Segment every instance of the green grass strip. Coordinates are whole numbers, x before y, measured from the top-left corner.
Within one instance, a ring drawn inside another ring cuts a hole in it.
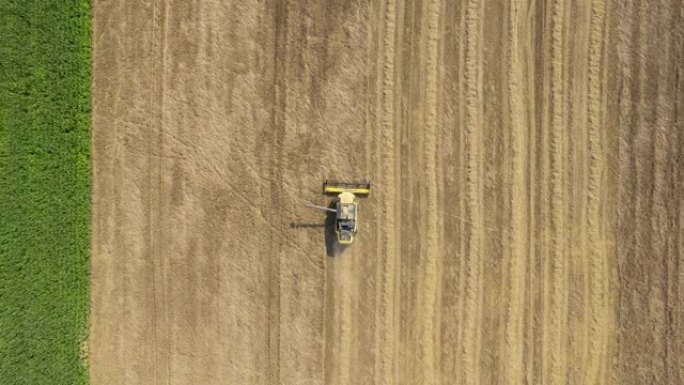
[[[82,350],[87,331],[88,301],[88,268],[90,233],[90,142],[91,31],[90,2],[85,0],[38,1],[34,0],[0,0],[0,384],[88,384],[88,373]]]

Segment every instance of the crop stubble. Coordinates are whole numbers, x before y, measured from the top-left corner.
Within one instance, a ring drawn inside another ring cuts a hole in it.
[[[94,2],[94,179],[90,365],[93,384],[237,383],[244,384],[367,384],[682,383],[684,274],[681,268],[684,171],[682,164],[682,2],[573,2],[394,0],[365,2],[156,0],[152,2]],[[322,214],[303,208],[305,201],[324,202],[318,190],[324,177],[373,180],[373,195],[361,202],[361,231],[355,245],[342,251],[326,243]]]

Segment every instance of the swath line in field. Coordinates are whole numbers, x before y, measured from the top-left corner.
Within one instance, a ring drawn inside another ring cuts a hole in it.
[[[633,39],[633,23],[634,19],[632,2],[619,2],[614,5],[611,14],[611,19],[618,20],[613,22],[617,31],[615,47],[615,58],[620,67],[617,77],[623,80],[623,84],[619,90],[617,105],[617,127],[625,127],[632,117],[633,111],[626,102],[633,99],[630,83],[632,78],[631,63],[631,55],[626,55]],[[624,305],[625,301],[624,292],[630,289],[629,285],[623,284],[628,268],[628,260],[633,253],[632,242],[623,224],[631,221],[632,211],[629,207],[618,204],[616,209],[617,235],[621,240],[616,246],[618,278],[621,287],[618,302],[617,362],[616,369],[611,378],[613,383],[620,383],[622,379],[621,373],[625,371],[625,353],[622,347],[628,327],[624,325]],[[628,151],[629,137],[627,130],[618,128],[617,163],[616,179],[617,185],[617,202],[630,202],[631,192],[625,187],[629,182],[625,177],[631,179],[633,167]]]
[[[672,241],[672,258],[667,270],[670,275],[668,291],[668,301],[672,313],[668,351],[668,366],[670,370],[669,379],[670,383],[684,383],[684,361],[680,358],[684,356],[684,307],[678,304],[684,303],[684,194],[680,193],[684,190],[684,167],[680,166],[684,163],[684,119],[680,116],[684,110],[684,77],[679,76],[674,86],[674,108],[677,119],[672,128],[672,150],[670,159],[672,163],[673,181],[671,188],[675,193],[670,196],[679,198],[674,198],[672,214],[672,233],[675,237]],[[680,63],[684,58],[684,3],[682,3],[678,13],[673,22],[676,32],[674,41],[675,53],[675,63]]]
[[[654,320],[663,312],[661,306],[652,306],[642,310],[640,305],[659,297],[660,281],[657,276],[657,268],[655,264],[644,262],[653,250],[653,233],[650,219],[653,215],[652,204],[654,176],[654,131],[650,121],[654,113],[652,100],[656,95],[652,78],[650,74],[652,65],[657,67],[660,60],[653,60],[653,47],[649,44],[655,31],[652,23],[637,22],[633,24],[633,37],[628,46],[631,58],[628,65],[635,70],[631,80],[633,91],[629,107],[633,110],[631,118],[624,127],[629,133],[629,147],[626,153],[633,167],[629,182],[623,186],[629,193],[630,221],[622,224],[622,229],[633,243],[628,251],[625,281],[627,287],[621,289],[628,293],[633,293],[632,299],[626,296],[624,321],[627,331],[623,336],[624,342],[621,347],[627,352],[622,379],[624,383],[645,383],[663,371],[663,327]],[[647,20],[655,18],[653,6],[647,2],[637,2],[631,16],[638,20]],[[634,370],[633,362],[639,362],[644,366],[643,370]],[[648,284],[642,277],[649,277]]]
[[[512,1],[509,10],[509,27],[508,31],[510,63],[508,77],[511,141],[511,168],[512,182],[511,191],[510,244],[509,269],[505,289],[509,299],[506,310],[504,351],[503,358],[503,380],[510,384],[518,384],[522,382],[523,366],[523,322],[525,295],[524,283],[526,278],[525,265],[525,258],[529,251],[528,234],[529,191],[526,184],[528,139],[528,131],[529,117],[524,105],[524,90],[522,86],[524,78],[522,65],[525,65],[521,58],[519,35],[524,29],[520,20],[528,11],[521,1]]]
[[[425,5],[422,22],[427,24],[424,38],[425,72],[425,104],[422,141],[422,164],[424,168],[426,198],[424,235],[426,242],[421,244],[419,293],[420,297],[418,318],[419,322],[419,333],[420,374],[423,384],[436,384],[437,374],[436,360],[437,320],[439,278],[438,267],[442,252],[439,242],[437,200],[437,170],[436,159],[437,133],[437,109],[438,47],[440,8],[440,0],[433,0]]]
[[[589,291],[590,315],[588,337],[589,350],[585,370],[584,383],[602,383],[606,380],[610,339],[615,334],[608,329],[613,323],[608,290],[609,274],[607,260],[610,256],[604,231],[607,219],[602,210],[604,197],[601,192],[605,188],[606,148],[603,142],[604,112],[606,105],[604,83],[605,48],[606,6],[605,1],[594,1],[592,4],[589,48],[588,89],[588,118],[589,170],[587,200],[587,225],[589,256]]]
[[[543,382],[550,385],[563,384],[566,376],[564,331],[566,322],[566,267],[564,251],[564,205],[563,201],[564,173],[564,142],[566,129],[564,98],[565,85],[564,80],[563,30],[564,10],[565,5],[563,0],[555,0],[551,6],[551,40],[550,51],[551,55],[550,104],[551,111],[550,122],[550,144],[548,149],[550,153],[550,195],[548,203],[550,212],[549,253],[548,285],[545,289],[546,300],[544,306],[546,315],[544,323],[545,331],[543,338],[544,354],[547,359],[544,369]]]
[[[662,350],[665,358],[662,363],[664,370],[664,382],[669,383],[679,383],[671,378],[676,369],[671,363],[672,359],[670,352],[672,341],[678,339],[671,328],[673,308],[681,307],[681,303],[673,305],[668,295],[670,282],[669,262],[673,253],[670,249],[672,234],[669,215],[674,208],[674,197],[681,191],[669,196],[668,186],[672,184],[674,179],[668,169],[668,159],[671,159],[670,146],[672,129],[675,118],[673,101],[677,98],[672,92],[676,77],[671,74],[673,55],[672,37],[674,13],[670,1],[661,1],[655,17],[659,22],[654,32],[657,40],[658,63],[656,72],[650,76],[655,78],[655,121],[652,127],[652,153],[653,183],[650,198],[651,216],[650,214],[651,246],[650,255],[656,258],[663,258],[655,273],[661,283],[657,289],[663,298],[664,306],[654,318],[656,325],[656,332],[662,331]]]
[[[461,380],[463,384],[480,384],[480,370],[482,286],[481,272],[483,230],[484,223],[483,214],[482,150],[483,146],[482,129],[483,122],[482,73],[482,20],[483,6],[479,0],[470,0],[467,5],[465,24],[465,69],[464,73],[465,93],[465,146],[466,168],[465,192],[466,197],[465,208],[466,219],[472,224],[466,230],[466,265],[463,337],[460,343],[461,360],[463,364]]]
[[[376,381],[381,384],[393,384],[396,379],[397,368],[397,352],[396,341],[398,337],[398,303],[399,253],[397,231],[397,220],[399,212],[397,205],[398,199],[396,163],[397,156],[395,118],[395,51],[397,20],[397,1],[391,0],[384,3],[384,10],[381,9],[382,25],[380,40],[382,45],[378,52],[378,77],[380,92],[377,96],[381,102],[381,110],[377,117],[378,121],[378,141],[380,149],[379,175],[386,188],[383,192],[382,206],[380,216],[384,224],[378,234],[379,240],[377,256],[380,256],[378,263],[379,278],[381,282],[379,296],[380,309],[376,321],[376,344],[378,351],[376,374]],[[399,1],[399,6],[404,2]]]

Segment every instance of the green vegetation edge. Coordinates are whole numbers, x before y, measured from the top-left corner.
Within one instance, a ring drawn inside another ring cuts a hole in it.
[[[91,6],[88,0],[39,1],[35,0],[0,0],[0,384],[88,384],[85,342],[87,338],[91,192],[90,140],[91,114]]]

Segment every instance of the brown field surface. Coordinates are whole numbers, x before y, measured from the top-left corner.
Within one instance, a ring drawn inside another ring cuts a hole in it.
[[[89,363],[92,385],[232,384],[359,384],[684,384],[684,6],[682,1],[272,0],[94,0],[94,190]],[[343,250],[326,241],[325,214],[305,208],[304,203],[326,204],[320,188],[324,178],[373,180],[373,194],[360,202],[360,231],[354,245]]]

